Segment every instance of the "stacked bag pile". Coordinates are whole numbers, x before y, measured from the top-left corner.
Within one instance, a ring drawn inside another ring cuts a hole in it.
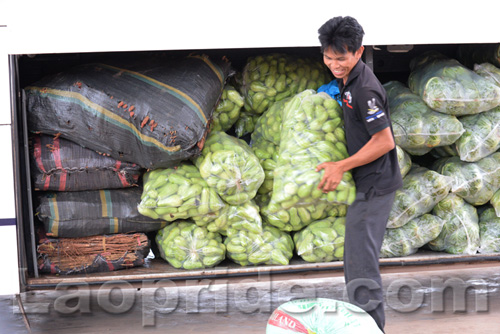
[[[234,71],[226,59],[219,61],[192,55],[176,61],[126,64],[89,64],[41,81],[26,88],[32,144],[32,179],[39,197],[37,216],[44,224],[47,237],[43,240],[147,233],[154,239],[140,250],[143,255],[152,241],[158,246],[158,255],[175,268],[193,270],[213,267],[226,260],[240,266],[261,265],[288,265],[294,256],[308,262],[341,261],[343,257],[346,211],[355,198],[356,189],[350,172],[345,173],[337,190],[325,194],[317,187],[324,173],[314,170],[322,162],[348,158],[342,110],[337,100],[318,89],[333,79],[320,60],[277,53],[249,57],[241,72]],[[390,105],[403,186],[396,194],[380,257],[408,256],[422,249],[457,254],[500,253],[500,71],[498,64],[480,63],[470,69],[455,60],[433,52],[414,58],[407,83],[391,81],[384,84]],[[70,153],[83,159],[67,167],[60,147],[71,144]],[[47,256],[41,254],[41,262],[48,266]],[[141,264],[128,261],[122,268]],[[58,273],[83,272],[75,268]],[[53,161],[42,161],[49,154]],[[462,49],[460,55],[471,55]]]
[[[414,58],[410,64],[411,70],[407,87],[404,83],[392,81],[385,84],[393,117],[396,143],[401,151],[401,161],[412,160],[432,161],[426,166],[411,165],[410,170],[404,177],[404,186],[397,193],[381,252],[382,257],[406,256],[414,253],[420,248],[453,254],[500,253],[498,227],[500,223],[500,212],[497,208],[500,194],[500,95],[500,69],[492,63],[476,63],[471,59],[484,60],[485,56],[464,47],[459,48],[459,61],[435,52],[428,52]]]
[[[224,59],[215,61],[205,56],[190,55],[182,58],[158,58],[132,62],[84,64],[63,72],[46,77],[24,89],[28,113],[31,147],[31,171],[36,197],[36,215],[43,225],[38,247],[40,271],[58,274],[87,273],[127,268],[143,264],[149,253],[151,244],[146,233],[153,233],[167,226],[169,221],[162,216],[149,217],[139,212],[138,205],[143,197],[142,178],[145,170],[155,170],[162,167],[174,166],[200,152],[210,126],[211,119],[231,70],[229,62]],[[238,111],[234,106],[229,115],[234,119]]]

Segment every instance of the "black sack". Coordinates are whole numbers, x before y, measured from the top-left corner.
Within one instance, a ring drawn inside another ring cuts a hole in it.
[[[96,235],[135,232],[147,232],[159,230],[167,225],[166,221],[156,220],[142,215],[136,210],[142,194],[142,189],[134,187],[123,189],[68,192],[40,192],[37,198],[38,204],[36,211],[38,218],[44,225],[47,236],[52,237],[83,237]]]
[[[216,62],[205,56],[191,55],[183,58],[167,59],[161,58],[131,63],[113,65],[97,63],[85,64],[64,72],[49,76],[24,89],[28,116],[28,124],[30,131],[51,134],[57,134],[95,151],[107,154],[118,160],[136,163],[142,167],[151,169],[171,167],[199,153],[209,126],[209,122],[230,72],[230,65],[226,58]]]
[[[35,134],[30,139],[30,148],[31,176],[35,190],[50,191],[76,191],[123,188],[136,186],[142,171],[141,167],[136,164],[120,161],[83,147],[71,141],[56,137],[40,134]]]

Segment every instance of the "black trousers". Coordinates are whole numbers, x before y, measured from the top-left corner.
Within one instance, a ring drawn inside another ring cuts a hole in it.
[[[346,219],[346,227],[344,249],[344,274],[349,302],[361,308],[370,314],[382,331],[385,325],[384,302],[382,284],[379,267],[379,255],[388,219],[395,197],[395,192],[385,195],[377,196],[371,188],[367,193],[358,192],[356,199],[348,208]]]

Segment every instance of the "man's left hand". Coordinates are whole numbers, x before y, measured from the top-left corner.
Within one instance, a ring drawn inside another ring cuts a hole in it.
[[[316,168],[317,172],[324,170],[324,174],[322,179],[318,186],[318,189],[322,189],[325,194],[336,189],[342,178],[344,172],[339,163],[340,162],[325,162],[320,164]]]

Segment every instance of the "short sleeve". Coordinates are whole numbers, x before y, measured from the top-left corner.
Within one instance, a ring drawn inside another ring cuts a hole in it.
[[[388,110],[385,110],[385,104],[381,101],[384,101],[382,95],[378,92],[371,90],[363,90],[358,93],[357,105],[359,114],[361,118],[364,122],[366,128],[369,134],[372,135],[390,126],[390,122],[388,114]]]

